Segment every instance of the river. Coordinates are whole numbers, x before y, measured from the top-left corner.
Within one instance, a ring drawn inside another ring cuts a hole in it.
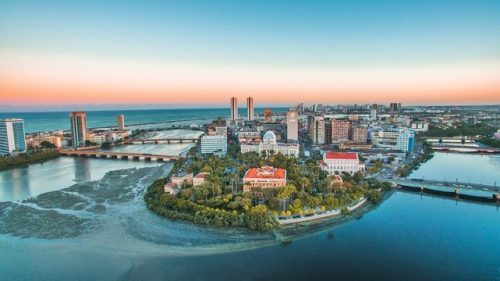
[[[500,155],[485,155],[477,154],[455,153],[451,153],[435,152],[433,158],[424,164],[410,175],[411,178],[420,178],[447,181],[455,181],[467,183],[475,183],[491,185],[496,185],[500,184]]]
[[[304,227],[280,233],[251,233],[245,230],[221,230],[168,220],[157,216],[148,211],[142,199],[144,190],[154,179],[167,173],[172,165],[98,159],[93,160],[77,169],[65,168],[56,162],[30,167],[44,167],[46,174],[57,174],[59,170],[66,170],[67,188],[30,193],[30,199],[22,201],[1,200],[0,207],[0,280],[500,280],[500,212],[497,206],[478,204],[404,192],[393,192],[380,206],[366,206],[338,225],[334,220],[319,227]],[[29,181],[31,186],[44,186],[52,181],[46,178],[38,178],[29,173],[20,173],[16,181]],[[417,174],[430,165],[437,169],[440,156],[422,165]],[[290,236],[293,242],[285,245],[277,241],[276,234]],[[75,183],[75,171],[84,174],[91,173],[91,178]],[[110,165],[115,162],[136,166],[105,169],[100,165]],[[82,161],[85,159],[61,158],[61,161]],[[0,187],[4,193],[9,183],[3,182]],[[458,177],[452,169],[446,177]],[[484,161],[474,154],[470,160]]]

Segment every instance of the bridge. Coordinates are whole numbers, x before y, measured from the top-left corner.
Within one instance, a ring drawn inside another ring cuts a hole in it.
[[[147,139],[132,139],[127,142],[129,144],[160,144],[185,143],[196,143],[200,140],[199,136],[198,138],[167,138]]]
[[[452,182],[433,180],[413,179],[390,179],[397,188],[401,190],[424,193],[441,196],[471,201],[491,203],[500,203],[500,188],[495,185],[497,184],[491,185],[474,183]]]
[[[145,161],[154,161],[163,162],[174,161],[179,159],[182,157],[176,156],[153,154],[134,153],[126,152],[116,152],[106,151],[90,150],[87,149],[83,150],[61,150],[59,151],[61,155],[68,156],[91,157],[97,158],[120,159],[128,160]]]
[[[500,191],[500,187],[496,186],[496,182],[492,185],[488,184],[476,183],[465,182],[455,181],[435,180],[431,179],[415,178],[401,178],[397,179],[391,179],[391,181],[397,184],[404,185],[420,186],[431,187],[440,186],[438,187],[462,188],[477,189],[495,191]],[[385,178],[380,180],[386,180]]]
[[[469,153],[490,154],[500,154],[500,149],[495,148],[479,147],[456,146],[450,145],[442,146],[434,145],[433,144],[432,149],[436,151],[465,153]]]

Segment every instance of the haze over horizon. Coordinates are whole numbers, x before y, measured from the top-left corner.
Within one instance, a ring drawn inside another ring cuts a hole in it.
[[[226,107],[231,96],[237,96],[243,105],[246,96],[253,96],[257,106],[288,106],[300,103],[382,103],[397,102],[414,105],[431,105],[500,104],[500,1],[428,1],[287,1],[285,6],[281,1],[218,1],[85,1],[1,1],[0,7],[0,111],[82,109],[108,109],[212,107]]]

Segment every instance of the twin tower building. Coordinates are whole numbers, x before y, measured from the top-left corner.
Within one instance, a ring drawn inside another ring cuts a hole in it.
[[[286,123],[287,127],[287,140],[293,142],[298,142],[299,113],[296,108],[291,108],[287,113]],[[230,100],[231,110],[231,121],[234,122],[239,119],[237,98],[232,96]],[[246,102],[247,100],[247,121],[254,121],[254,99],[251,97],[247,97]],[[266,113],[265,111],[266,120],[270,121],[271,117],[266,115],[271,115],[270,110]]]
[[[231,97],[230,104],[231,102],[231,121],[235,121],[239,118],[238,109],[238,105],[237,98],[235,97]],[[254,101],[252,97],[248,97],[247,100],[247,120],[250,121],[254,120]]]

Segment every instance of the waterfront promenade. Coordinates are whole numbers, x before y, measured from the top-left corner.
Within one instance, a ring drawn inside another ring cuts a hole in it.
[[[281,218],[283,219],[278,218],[278,221],[280,225],[284,225],[291,224],[307,222],[318,220],[331,217],[336,216],[342,213],[342,209],[333,209],[335,210],[326,211],[323,213],[310,215],[308,216],[301,216],[289,218]],[[348,211],[352,211],[358,208],[364,204],[365,202],[366,204],[367,199],[363,197],[362,199],[355,204],[346,208]]]

